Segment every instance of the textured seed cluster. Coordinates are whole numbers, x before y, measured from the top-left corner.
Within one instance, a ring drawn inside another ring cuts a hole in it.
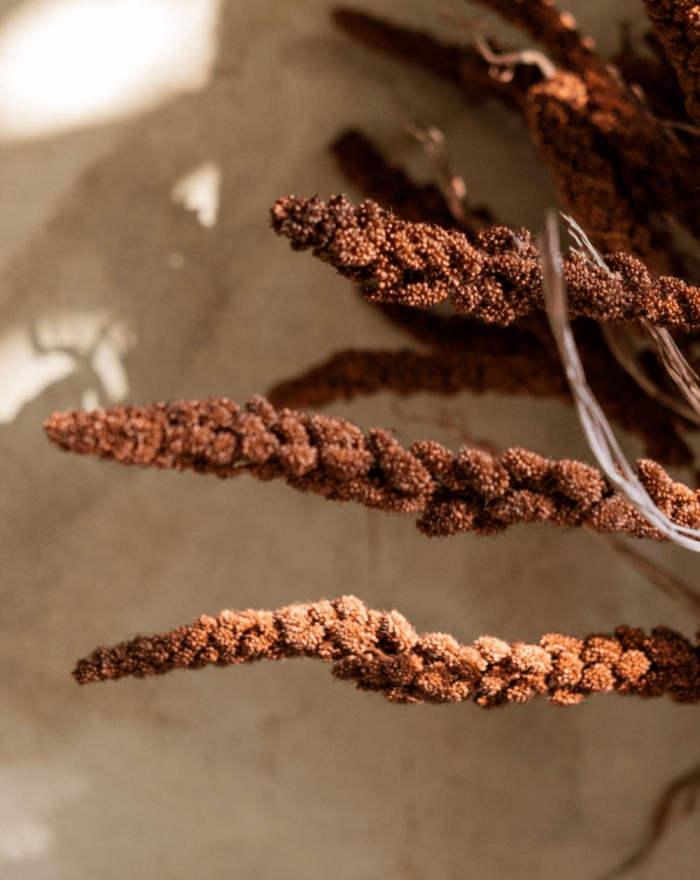
[[[464,233],[430,224],[402,221],[369,199],[356,207],[344,196],[333,196],[327,204],[318,197],[302,198],[283,196],[272,206],[272,225],[277,233],[288,238],[294,250],[312,250],[313,255],[337,269],[344,276],[361,287],[367,299],[425,308],[448,299],[456,312],[470,314],[486,322],[507,325],[517,318],[545,308],[538,248],[530,232],[525,229],[512,230],[498,226],[478,231],[471,241]],[[571,317],[586,316],[600,321],[621,322],[643,319],[664,326],[700,325],[700,289],[671,276],[655,277],[639,258],[623,252],[604,255],[610,274],[576,253],[563,257],[563,272]]]
[[[454,703],[469,700],[484,708],[526,702],[543,695],[556,705],[570,706],[599,691],[644,697],[668,696],[679,702],[700,701],[700,650],[677,633],[660,626],[649,634],[627,627],[618,628],[613,635],[591,635],[584,639],[552,633],[543,636],[538,645],[507,642],[483,635],[470,646],[460,644],[450,635],[432,632],[421,637],[398,611],[376,611],[351,595],[334,600],[292,605],[276,611],[225,611],[217,616],[201,616],[195,623],[160,635],[142,636],[111,648],[99,648],[78,663],[73,674],[80,684],[132,676],[147,677],[182,668],[197,669],[207,665],[223,666],[263,659],[310,657],[334,663],[333,674],[340,679],[355,681],[359,689],[378,692],[393,703]]]
[[[491,536],[519,523],[546,522],[563,527],[584,526],[602,532],[623,532],[635,537],[664,539],[623,497],[617,495],[597,469],[576,460],[552,460],[516,446],[497,456],[470,447],[457,454],[433,440],[418,441],[406,450],[388,430],[374,428],[366,433],[346,419],[285,409],[278,411],[263,397],[253,397],[244,408],[225,398],[60,413],[54,414],[45,425],[48,437],[62,449],[128,464],[197,471],[228,479],[246,472],[261,480],[284,479],[289,486],[337,501],[352,501],[380,511],[418,514],[417,527],[427,536],[446,536],[466,531]],[[671,479],[660,465],[648,459],[638,462],[638,477],[655,503],[676,524],[700,529],[700,503],[697,492]]]

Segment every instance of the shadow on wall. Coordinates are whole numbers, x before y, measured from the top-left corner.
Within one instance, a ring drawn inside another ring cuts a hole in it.
[[[235,39],[238,21],[255,13],[222,8],[220,0],[44,0],[16,5],[0,23],[0,163],[42,142],[44,159],[53,144],[57,152],[71,146],[65,139],[98,130],[114,131],[120,143],[107,158],[97,162],[62,199],[42,231],[14,257],[0,280],[0,423],[14,421],[24,405],[50,387],[58,385],[56,404],[90,407],[118,402],[134,392],[133,373],[149,377],[149,387],[170,389],[174,374],[184,375],[193,352],[210,338],[215,317],[234,285],[236,227],[245,226],[240,207],[257,216],[257,227],[266,227],[267,205],[253,205],[237,143],[255,126],[276,125],[283,89],[258,88],[274,105],[256,108],[251,122],[249,78],[255,74],[244,61],[261,48],[242,49]],[[233,210],[220,214],[222,190],[236,196]],[[227,74],[214,77],[214,66]]]

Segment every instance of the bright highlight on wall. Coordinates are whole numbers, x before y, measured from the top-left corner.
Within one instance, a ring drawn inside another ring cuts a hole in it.
[[[87,784],[84,778],[38,761],[33,763],[0,764],[0,876],[6,877],[5,867],[31,860],[37,860],[46,857],[56,842],[57,834],[54,827],[54,814],[76,798],[87,794]]]
[[[129,384],[122,358],[135,343],[135,336],[127,326],[99,313],[71,313],[42,318],[32,332],[25,326],[17,325],[0,334],[0,423],[13,421],[24,406],[51,385],[80,371],[84,384],[82,406],[86,409],[117,402],[128,396]]]
[[[171,196],[174,202],[181,204],[186,210],[194,212],[202,226],[210,228],[216,224],[219,206],[219,194],[221,179],[221,169],[216,163],[208,162],[202,164],[179,180],[171,191]]]
[[[46,136],[74,127],[94,125],[142,111],[184,91],[196,90],[206,84],[215,53],[215,30],[220,0],[32,0],[6,19],[0,31],[0,140],[13,140]]]

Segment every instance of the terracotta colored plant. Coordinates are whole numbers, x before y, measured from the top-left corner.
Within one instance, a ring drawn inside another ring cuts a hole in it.
[[[366,299],[422,346],[421,351],[344,351],[239,406],[226,398],[54,414],[45,425],[50,439],[63,449],[131,464],[286,482],[290,487],[381,511],[414,515],[422,535],[495,534],[520,523],[542,522],[658,541],[668,539],[617,487],[609,475],[583,462],[551,459],[517,447],[497,454],[474,447],[455,454],[431,439],[403,448],[386,429],[363,430],[346,420],[297,410],[387,389],[404,396],[423,390],[446,396],[463,389],[575,401],[546,320],[542,247],[528,230],[496,225],[488,209],[469,207],[444,161],[436,132],[416,132],[436,158],[441,186],[418,186],[385,159],[366,135],[349,130],[332,147],[342,170],[368,197],[357,207],[342,195],[328,200],[282,196],[271,209],[272,228],[297,251],[309,250],[355,284]],[[691,371],[698,362],[700,287],[692,282],[692,260],[675,244],[674,228],[700,239],[700,91],[700,20],[692,3],[648,1],[651,57],[626,45],[611,65],[548,0],[478,0],[539,41],[544,52],[507,52],[478,31],[469,45],[445,45],[432,37],[343,8],[333,12],[336,25],[369,48],[422,67],[459,86],[470,103],[496,98],[518,115],[552,174],[562,202],[591,242],[561,257],[574,336],[590,387],[607,417],[643,440],[648,458],[637,462],[636,477],[659,512],[679,529],[700,530],[699,492],[671,479],[662,465],[693,467],[693,456],[681,434],[700,424]],[[604,636],[543,635],[538,645],[510,644],[486,635],[467,647],[441,632],[419,636],[398,611],[376,612],[352,596],[269,611],[227,611],[166,633],[95,650],[73,671],[78,683],[161,674],[176,669],[305,656],[333,663],[333,674],[399,703],[472,701],[485,709],[544,696],[557,705],[571,705],[598,691],[700,702],[700,646],[660,625],[649,634],[625,625]],[[660,355],[647,351],[638,361],[624,354],[620,339],[640,338],[640,326],[664,339]],[[687,375],[685,403],[664,374],[670,345]],[[425,310],[445,299],[453,307],[449,318]],[[684,585],[685,602],[697,614],[700,596]],[[648,568],[657,583],[665,576]]]

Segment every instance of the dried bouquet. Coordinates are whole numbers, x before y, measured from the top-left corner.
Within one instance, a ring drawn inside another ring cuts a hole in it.
[[[363,296],[420,346],[396,351],[344,350],[240,406],[226,398],[56,413],[45,423],[49,438],[62,449],[129,464],[283,481],[292,488],[382,511],[415,516],[418,530],[424,536],[493,535],[522,523],[544,522],[655,541],[673,540],[700,550],[700,494],[671,478],[663,466],[686,467],[695,480],[694,456],[683,435],[700,425],[700,392],[694,372],[699,360],[700,292],[697,252],[700,235],[700,13],[696,5],[678,0],[644,0],[651,27],[644,48],[625,38],[617,57],[605,61],[568,15],[545,0],[477,0],[539,43],[542,49],[506,50],[472,22],[464,23],[469,37],[455,44],[348,9],[335,9],[334,21],[342,31],[371,49],[423,68],[461,88],[467,103],[495,99],[519,116],[553,178],[579,246],[560,256],[552,237],[538,241],[529,230],[499,226],[487,208],[468,205],[461,182],[449,169],[439,131],[412,129],[433,158],[440,185],[419,185],[388,161],[365,134],[347,130],[331,147],[346,177],[368,197],[357,206],[341,195],[328,199],[282,196],[271,209],[272,228],[297,251],[307,250],[355,284]],[[585,637],[547,632],[536,645],[485,636],[468,646],[441,632],[420,636],[398,611],[375,611],[353,596],[269,610],[224,611],[161,635],[144,636],[90,653],[73,672],[79,684],[129,676],[152,676],[178,669],[305,656],[333,663],[333,674],[399,703],[472,701],[485,709],[544,696],[558,706],[572,705],[597,692],[700,702],[700,645],[661,625],[648,633],[629,626]],[[577,406],[600,468],[575,460],[554,460],[523,448],[497,450],[468,445],[456,454],[430,438],[404,448],[388,429],[364,430],[344,419],[301,410],[382,390],[406,396],[420,391],[446,395],[462,390],[553,398]],[[618,456],[606,419],[643,441],[646,455],[633,470]],[[700,593],[646,564],[652,578],[699,614]],[[448,300],[452,315],[430,308]],[[645,565],[633,550],[624,551],[638,565]]]

